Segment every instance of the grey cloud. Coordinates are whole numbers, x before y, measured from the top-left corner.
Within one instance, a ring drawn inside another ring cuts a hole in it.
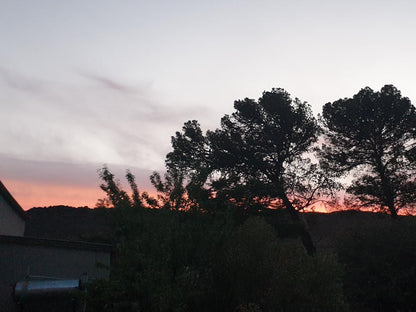
[[[206,107],[185,107],[171,106],[170,103],[162,103],[155,101],[151,94],[152,92],[151,88],[152,84],[151,82],[141,84],[140,86],[133,87],[109,77],[92,73],[87,73],[82,71],[78,71],[78,74],[83,77],[97,82],[106,88],[124,93],[126,94],[125,103],[116,103],[121,108],[126,108],[132,110],[129,114],[132,117],[149,122],[167,122],[174,123],[187,117],[188,116],[196,115],[205,116],[211,111]]]
[[[125,85],[114,79],[93,74],[87,74],[88,78],[100,83],[99,87],[79,83],[73,84],[52,83],[47,85],[47,81],[29,79],[17,74],[12,80],[27,81],[28,90],[37,90],[41,96],[33,96],[19,89],[14,89],[19,98],[8,106],[8,117],[0,126],[3,135],[0,141],[4,147],[3,153],[23,159],[38,160],[47,162],[47,176],[54,177],[50,168],[54,168],[52,161],[69,163],[74,162],[81,162],[130,164],[134,166],[157,170],[163,167],[163,160],[170,147],[170,137],[181,128],[184,122],[190,119],[208,120],[215,115],[209,107],[177,105],[174,100],[170,103],[160,99],[150,86],[145,84],[134,88]],[[7,76],[8,71],[3,69],[0,75]],[[34,169],[27,168],[29,174]]]
[[[92,74],[84,72],[78,71],[79,75],[83,77],[94,81],[97,82],[103,86],[107,88],[121,92],[132,93],[136,93],[140,91],[140,90],[141,89],[128,86],[125,84],[116,81],[107,77],[101,76],[96,74]]]
[[[33,78],[29,78],[20,74],[16,72],[12,71],[0,66],[0,78],[8,87],[22,91],[27,92],[44,92],[44,87],[43,83],[39,80]]]
[[[99,187],[101,182],[97,171],[102,168],[104,164],[94,163],[70,163],[46,161],[30,161],[16,158],[2,154],[0,154],[0,180],[4,179],[8,179],[34,183],[67,186]],[[138,187],[142,190],[154,190],[150,182],[149,178],[152,172],[151,170],[140,168],[109,164],[108,167],[122,183],[126,187],[126,182],[124,178],[127,168],[136,176]]]

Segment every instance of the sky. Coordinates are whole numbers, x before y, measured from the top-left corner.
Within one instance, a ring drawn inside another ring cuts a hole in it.
[[[170,138],[188,120],[198,119],[203,129],[216,129],[223,114],[233,113],[233,101],[247,97],[256,99],[273,87],[285,88],[291,95],[311,104],[314,113],[318,114],[325,103],[352,96],[366,85],[378,91],[384,84],[393,84],[415,104],[416,99],[415,76],[416,70],[415,1],[322,0],[258,1],[179,1],[36,0],[0,0],[0,179],[24,209],[51,205],[94,206],[98,199],[106,196],[99,188],[100,182],[97,171],[106,164],[122,182],[126,169],[130,169],[136,176],[140,190],[153,192],[148,176],[154,171],[163,172],[165,155],[171,150]]]

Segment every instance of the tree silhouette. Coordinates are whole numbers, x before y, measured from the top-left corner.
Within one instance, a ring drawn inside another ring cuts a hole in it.
[[[182,172],[189,198],[194,200],[200,204],[213,198],[222,202],[228,201],[247,209],[258,209],[277,201],[288,210],[293,220],[301,222],[299,211],[312,202],[323,186],[329,187],[330,181],[318,171],[318,167],[305,157],[305,153],[310,152],[313,143],[317,140],[319,128],[308,104],[297,99],[292,100],[289,94],[282,89],[273,89],[269,92],[264,92],[261,98],[257,101],[248,98],[234,102],[235,113],[222,117],[220,128],[209,132],[204,136],[197,121],[188,121],[184,126],[182,132],[177,132],[172,139],[173,151],[167,155],[166,164],[168,171],[173,170]],[[316,250],[306,229],[303,225],[301,235],[305,247],[310,255]]]
[[[184,186],[184,177],[179,170],[174,170],[170,169],[164,176],[164,181],[158,172],[154,171],[150,177],[151,182],[157,191],[158,193],[158,199],[159,207],[164,209],[171,210],[190,210],[193,208],[194,204],[187,196],[186,188]]]
[[[414,149],[416,129],[416,114],[415,109],[408,98],[402,97],[400,91],[391,85],[385,85],[378,93],[367,87],[363,89],[351,98],[341,99],[332,103],[325,104],[323,108],[322,120],[325,127],[325,142],[321,153],[322,165],[327,172],[342,176],[356,169],[355,173],[356,177],[346,191],[353,195],[360,206],[385,209],[387,208],[393,218],[397,218],[397,212],[402,208],[414,204],[416,183],[415,178],[415,166],[412,158]]]

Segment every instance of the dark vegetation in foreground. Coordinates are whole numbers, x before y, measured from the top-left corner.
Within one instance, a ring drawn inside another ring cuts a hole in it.
[[[416,243],[416,219],[411,216],[403,216],[394,221],[387,214],[353,211],[342,211],[329,214],[313,213],[304,213],[305,218],[317,247],[317,256],[307,257],[297,234],[297,224],[290,221],[284,210],[265,211],[261,215],[249,217],[241,214],[215,216],[201,213],[154,210],[145,210],[141,212],[128,212],[133,239],[124,238],[116,244],[114,261],[110,280],[97,282],[90,286],[89,311],[312,311],[412,311],[416,309]],[[47,238],[72,239],[114,243],[121,230],[116,227],[116,219],[121,215],[114,209],[94,209],[61,207],[37,208],[28,211],[27,234]]]
[[[166,171],[164,175],[154,172],[150,178],[158,194],[157,198],[139,192],[133,174],[127,171],[126,178],[131,188],[131,195],[124,191],[108,168],[104,167],[99,173],[106,198],[98,202],[99,209],[93,213],[105,223],[88,230],[79,219],[83,239],[112,243],[116,248],[109,281],[94,281],[89,288],[89,311],[348,311],[416,311],[416,222],[414,217],[400,217],[399,213],[416,207],[416,109],[393,85],[386,85],[378,93],[366,87],[352,97],[325,104],[321,115],[317,120],[306,102],[294,99],[283,89],[273,89],[256,100],[246,98],[234,102],[234,113],[222,117],[219,128],[204,133],[196,120],[186,121],[183,128],[172,137],[172,150],[165,158]],[[347,212],[329,215],[305,214],[304,209],[319,201],[336,202],[336,193],[344,188],[348,206],[386,212],[390,215]],[[86,215],[92,213],[87,209],[82,209]]]

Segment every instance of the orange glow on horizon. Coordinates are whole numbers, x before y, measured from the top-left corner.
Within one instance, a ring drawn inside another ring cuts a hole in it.
[[[80,207],[86,206],[93,208],[99,198],[104,198],[105,195],[99,186],[95,187],[60,185],[12,180],[2,180],[11,194],[22,207],[25,211],[33,207],[39,207],[61,205]]]
[[[76,207],[81,207],[88,206],[90,209],[95,207],[98,199],[102,199],[106,197],[106,194],[101,190],[99,186],[54,185],[56,184],[31,182],[5,179],[6,180],[2,180],[6,187],[15,199],[21,206],[25,210],[35,207],[45,207],[62,205]],[[155,196],[154,192],[149,192],[147,191],[150,196]],[[146,190],[140,190],[141,192]]]
[[[312,206],[305,209],[305,212],[309,212],[326,213],[330,213],[336,210],[332,209],[331,209],[323,203],[322,202],[318,202],[313,205]]]
[[[106,197],[105,193],[97,186],[56,185],[53,184],[4,179],[6,180],[1,180],[12,195],[25,211],[34,207],[45,207],[62,205],[76,207],[81,207],[88,206],[90,209],[95,207],[98,199],[102,199]],[[329,213],[339,211],[350,210],[346,207],[330,208],[323,203],[319,202],[304,210],[306,212]],[[140,192],[146,192],[152,197],[156,198],[157,194],[154,190],[150,191],[140,189]],[[397,214],[402,215],[408,215],[406,214],[416,215],[413,211],[408,211],[404,209]],[[371,211],[363,209],[360,211]]]

